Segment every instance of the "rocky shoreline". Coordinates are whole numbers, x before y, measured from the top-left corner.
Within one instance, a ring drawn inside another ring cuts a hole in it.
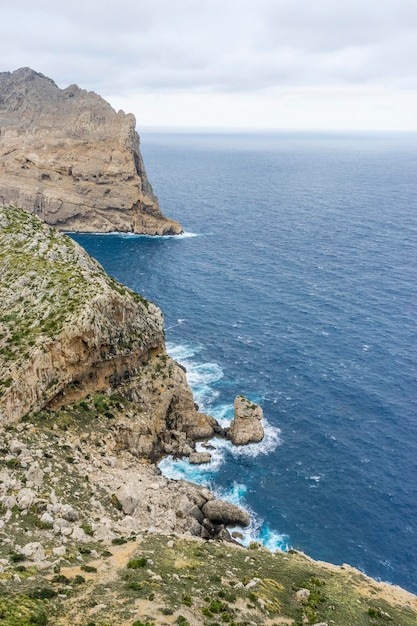
[[[147,626],[176,624],[184,626],[253,625],[377,626],[390,623],[412,626],[417,622],[417,598],[398,588],[374,582],[352,568],[317,563],[294,550],[273,555],[256,543],[244,550],[230,533],[230,527],[250,525],[248,512],[217,498],[209,489],[184,481],[170,480],[162,475],[156,463],[164,456],[187,457],[192,464],[210,463],[210,448],[196,453],[195,442],[226,436],[235,446],[259,442],[264,437],[262,408],[240,395],[234,401],[235,416],[229,428],[223,430],[213,417],[198,411],[183,368],[166,353],[163,317],[157,306],[110,277],[77,243],[57,230],[102,231],[116,230],[150,234],[179,234],[182,226],[163,216],[145,173],[133,116],[115,112],[104,100],[73,85],[62,91],[44,76],[27,68],[0,75],[0,623],[6,626],[56,625],[105,626]]]
[[[399,624],[413,626],[417,613],[417,599],[404,591],[388,598],[387,589],[352,569],[348,576],[342,567],[334,579],[325,567],[296,553],[272,555],[256,544],[248,551],[236,545],[227,528],[251,523],[248,514],[232,504],[218,500],[210,490],[185,481],[174,481],[162,476],[155,462],[164,455],[187,456],[195,463],[209,462],[211,452],[195,453],[195,442],[216,436],[229,437],[237,446],[262,439],[262,409],[242,396],[235,399],[235,418],[227,431],[196,407],[183,369],[166,354],[162,316],[158,308],[105,274],[104,270],[79,245],[20,208],[1,207],[0,214],[0,618],[6,626],[37,624],[77,624],[88,626],[163,624],[213,625],[216,617],[226,624],[379,624],[389,616]],[[338,589],[349,582],[349,607]],[[355,621],[345,621],[354,609]],[[317,592],[326,583],[326,596]],[[103,587],[102,578],[112,587]]]
[[[6,522],[14,506],[23,511],[39,505],[39,493],[45,490],[44,479],[54,476],[47,448],[69,448],[75,469],[64,463],[64,476],[81,471],[103,489],[108,486],[108,498],[118,503],[119,511],[129,518],[132,531],[150,525],[161,532],[190,532],[193,536],[230,538],[226,525],[249,525],[249,516],[233,505],[216,501],[209,491],[187,483],[177,484],[162,477],[156,467],[149,465],[165,454],[191,457],[194,463],[210,461],[210,454],[195,453],[195,440],[227,435],[213,417],[198,412],[183,369],[165,353],[162,315],[157,307],[109,278],[101,267],[77,244],[23,211],[13,207],[0,209],[0,258],[4,269],[0,286],[2,301],[2,350],[9,358],[0,362],[0,416],[11,427],[18,420],[27,419],[31,425],[17,427],[31,432],[30,445],[4,435],[5,460],[2,502],[7,509]],[[251,425],[255,422],[258,429],[260,408],[240,397],[231,437],[251,442]],[[52,499],[41,504],[50,524],[51,511],[60,506],[52,489]],[[72,425],[72,437],[66,435],[66,444],[55,435],[61,423]],[[15,465],[28,471],[10,476],[6,467]],[[78,525],[70,531],[65,524],[65,534],[83,537]],[[101,431],[100,455],[94,454],[98,429]],[[77,522],[82,514],[74,510],[66,521]],[[101,527],[95,531],[102,539],[110,539]],[[59,301],[58,293],[67,293],[66,301]],[[47,318],[47,323],[44,327],[38,320]],[[71,290],[66,286],[70,274]],[[33,452],[35,438],[39,447]],[[37,265],[36,277],[31,269]],[[44,439],[36,439],[39,431]]]

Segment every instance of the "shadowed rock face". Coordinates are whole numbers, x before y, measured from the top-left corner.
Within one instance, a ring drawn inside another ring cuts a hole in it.
[[[182,232],[180,224],[165,217],[162,213],[147,177],[139,147],[139,137],[135,129],[134,115],[115,111],[106,101],[93,92],[87,92],[74,84],[62,90],[50,79],[28,68],[22,68],[12,73],[0,73],[0,204],[12,204],[26,209],[60,230],[87,232],[105,232],[118,231],[154,235],[178,234]]]

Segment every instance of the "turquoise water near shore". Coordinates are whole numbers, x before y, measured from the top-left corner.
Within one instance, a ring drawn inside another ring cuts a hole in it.
[[[252,514],[253,524],[245,540],[256,537],[272,548],[294,546],[316,558],[338,563],[348,562],[368,574],[417,592],[417,348],[416,277],[417,225],[417,136],[411,135],[264,134],[200,135],[143,133],[142,149],[148,173],[164,212],[182,223],[187,234],[179,238],[157,238],[117,235],[73,235],[109,273],[158,304],[164,312],[169,352],[187,367],[189,379],[201,408],[226,422],[232,417],[233,398],[241,392],[262,405],[267,422],[267,436],[261,444],[238,449],[217,441],[213,464],[207,468],[190,467],[186,462],[163,461],[164,472],[206,483],[225,497],[244,505]]]

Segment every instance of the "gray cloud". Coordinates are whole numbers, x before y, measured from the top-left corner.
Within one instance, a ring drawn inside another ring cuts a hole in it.
[[[62,5],[49,0],[39,2],[0,0],[2,35],[0,42],[1,71],[28,65],[50,76],[62,87],[74,82],[101,93],[126,95],[143,91],[190,90],[214,92],[253,92],[288,86],[368,85],[405,88],[417,87],[417,2],[413,0],[314,0],[225,0],[213,0],[203,3],[196,0],[121,0],[117,2],[76,0]]]

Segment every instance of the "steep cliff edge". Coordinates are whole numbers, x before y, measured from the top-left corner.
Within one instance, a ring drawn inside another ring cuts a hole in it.
[[[0,204],[12,204],[26,209],[60,230],[87,232],[102,232],[117,231],[156,235],[178,234],[183,231],[178,222],[168,219],[161,213],[157,199],[147,178],[139,147],[139,138],[135,128],[134,115],[114,111],[108,103],[95,93],[85,91],[74,85],[61,89],[50,79],[28,68],[22,68],[13,72],[0,73]]]
[[[190,453],[193,439],[213,435],[216,420],[197,411],[183,371],[165,352],[162,314],[157,307],[107,275],[99,264],[69,237],[62,235],[37,218],[16,207],[0,207],[0,421],[12,421],[44,408],[57,408],[80,400],[90,394],[119,392],[129,403],[131,418],[125,426],[123,440],[140,456],[151,457],[165,451]]]

